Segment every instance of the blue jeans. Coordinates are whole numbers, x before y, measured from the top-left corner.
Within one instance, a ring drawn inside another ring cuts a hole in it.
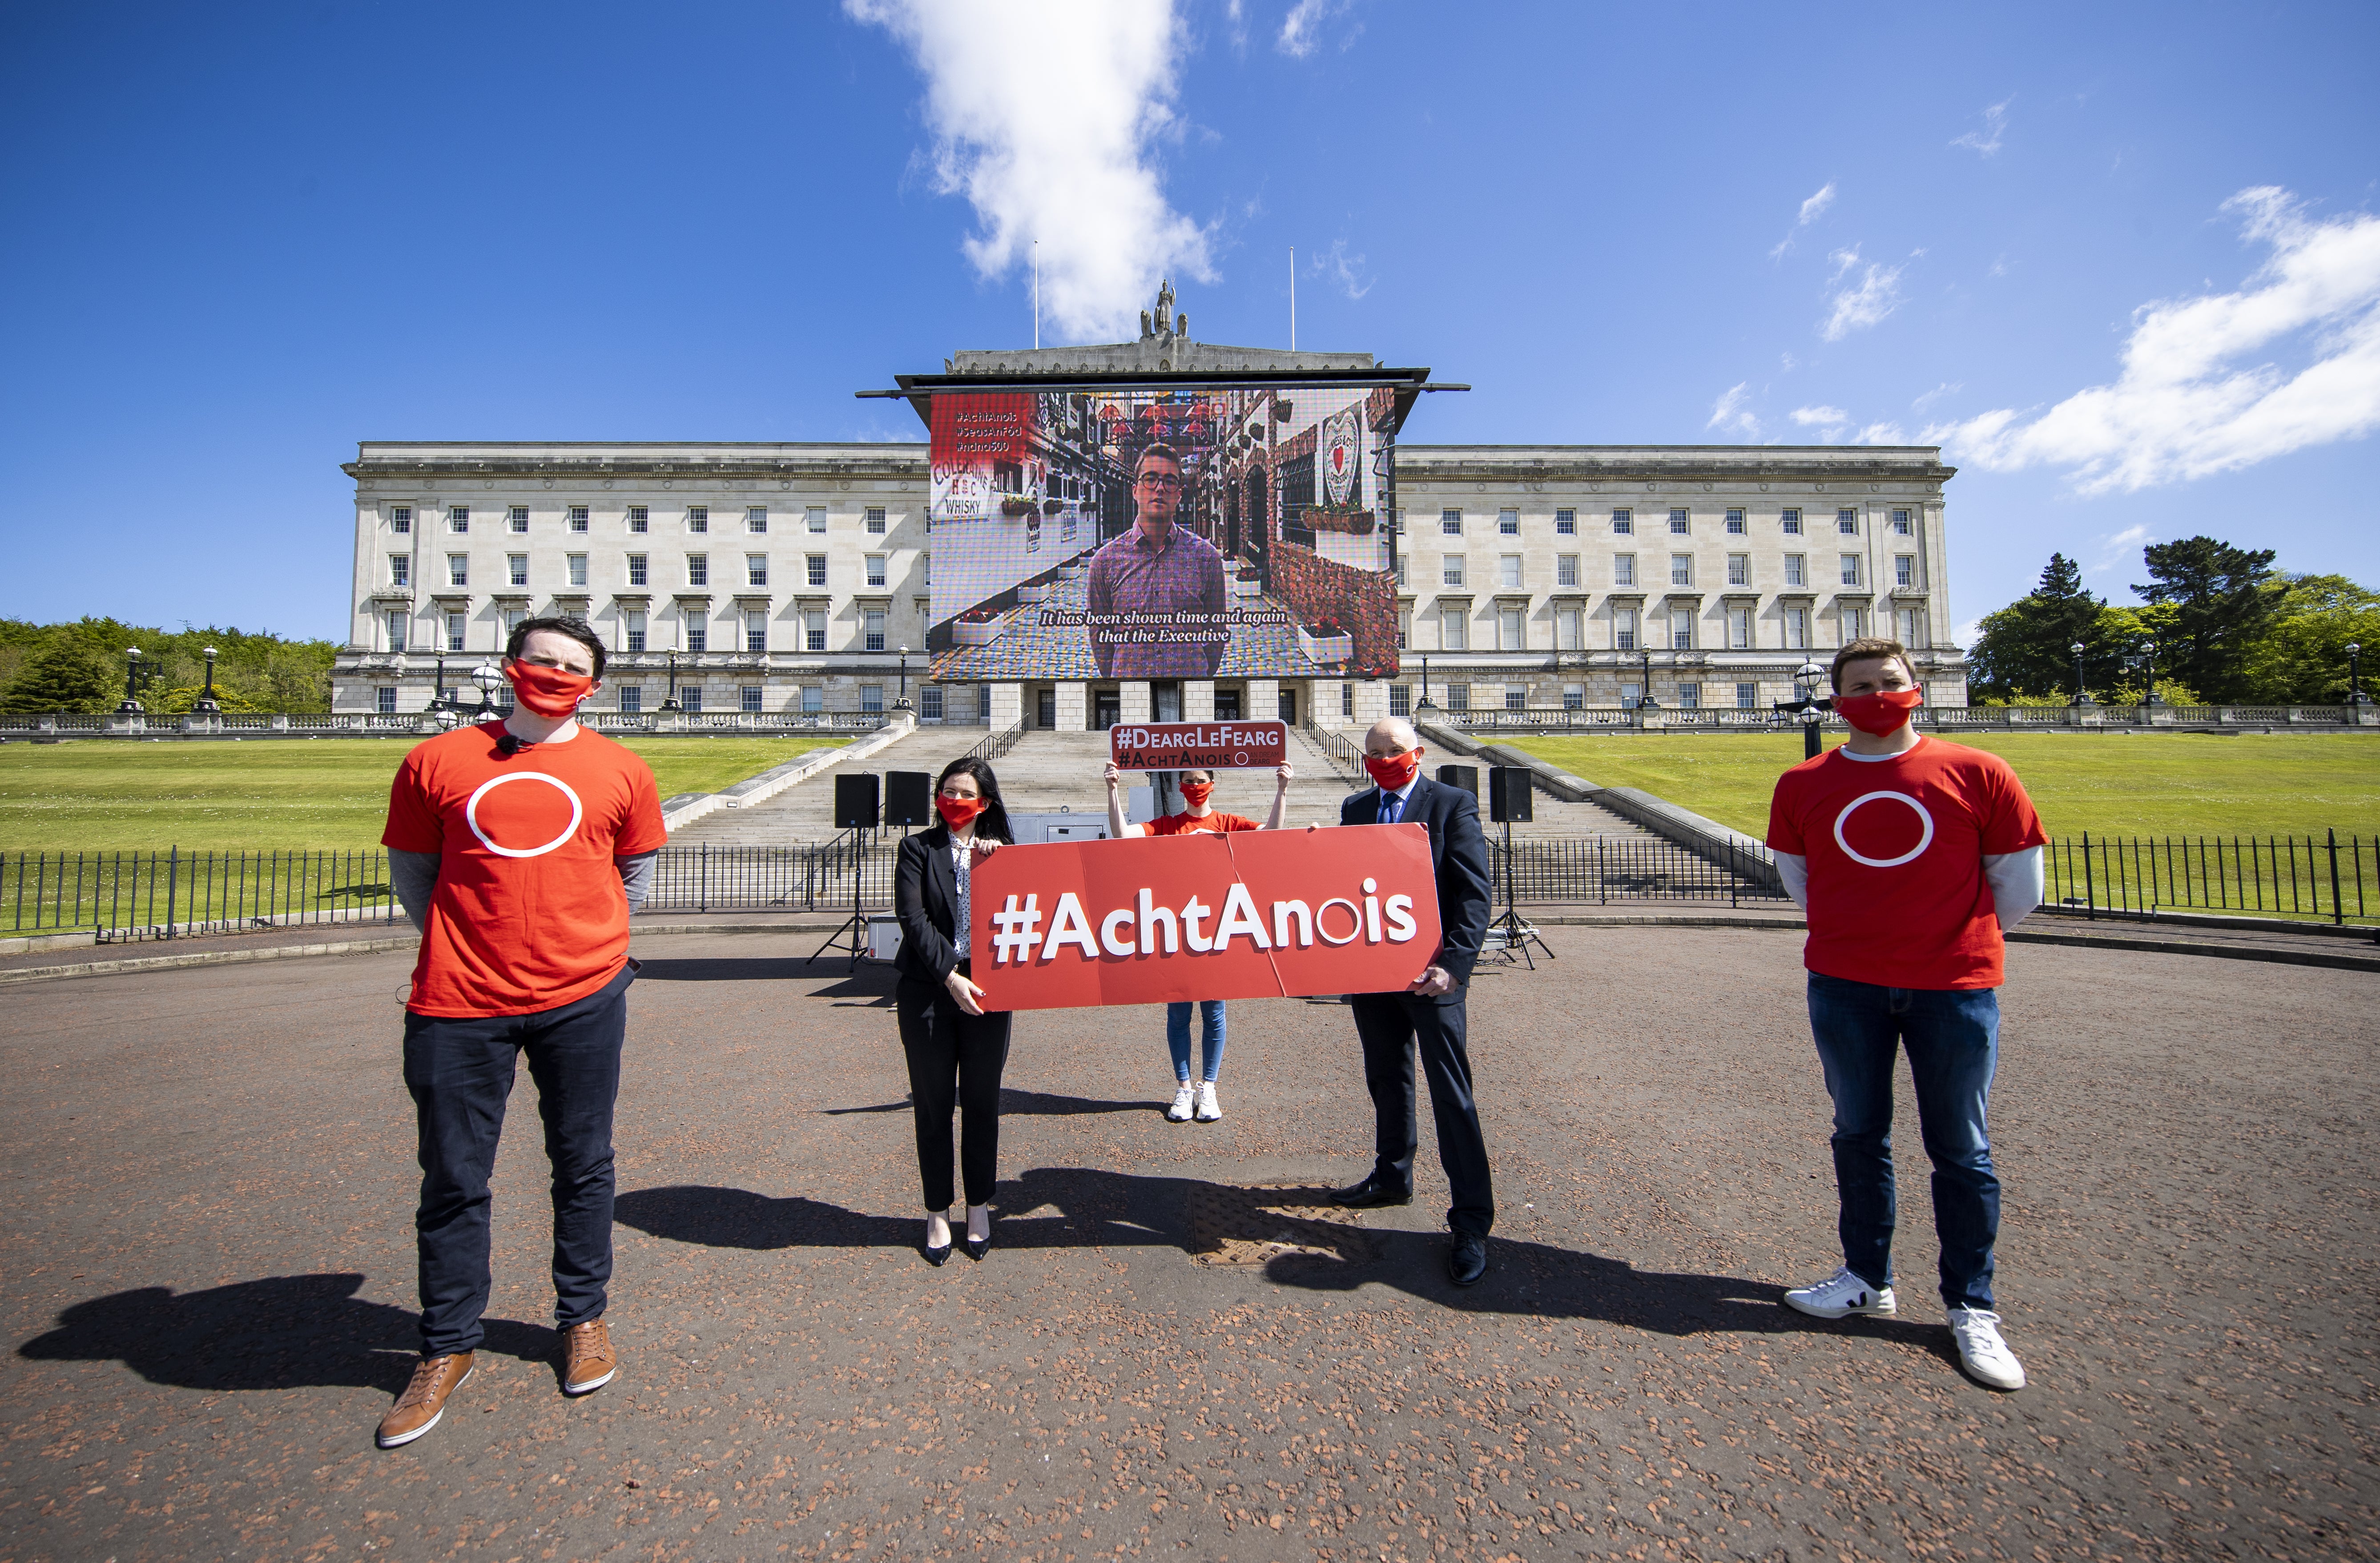
[[[1891,1284],[1890,1247],[1896,1223],[1896,1196],[1890,1142],[1896,1053],[1906,1048],[1919,1110],[1921,1139],[1930,1159],[1942,1295],[1947,1307],[1992,1309],[1993,1249],[1999,1223],[2000,1192],[1988,1145],[1986,1118],[1990,1088],[1996,1072],[1998,1011],[1995,991],[1890,988],[1811,973],[1807,1005],[1835,1113],[1832,1144],[1840,1204],[1839,1227],[1846,1268],[1875,1288]]]
[[[1211,1084],[1217,1079],[1225,1046],[1225,1006],[1223,1000],[1202,1000],[1195,1006],[1203,1011],[1202,1050],[1203,1080]],[[1167,1040],[1177,1079],[1186,1084],[1190,1079],[1190,1024],[1194,1004],[1190,1000],[1167,1004]]]

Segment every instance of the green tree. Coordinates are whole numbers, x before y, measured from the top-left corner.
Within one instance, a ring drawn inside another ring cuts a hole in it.
[[[2358,644],[2367,655],[2365,693],[2372,693],[2371,675],[2380,665],[2380,596],[2340,575],[2284,575],[2278,583],[2285,592],[2259,638],[2246,652],[2244,674],[2248,698],[2272,703],[2344,704],[2350,691],[2347,644]]]
[[[2078,640],[2093,646],[2106,603],[2082,587],[2079,566],[2060,553],[2054,553],[2033,593],[1983,618],[1982,631],[1971,654],[1971,686],[1989,699],[2007,701],[2022,696],[2037,697],[2061,691],[2070,696],[2073,686],[2073,659],[2070,647]]]
[[[2237,702],[2250,694],[2248,666],[2252,651],[2267,630],[2287,588],[2273,582],[2274,550],[2241,550],[2215,539],[2200,536],[2146,547],[2143,553],[2150,582],[2131,588],[2150,605],[2170,605],[2175,611],[2168,638],[2160,642],[2160,661],[2211,701]]]
[[[0,711],[10,714],[94,713],[111,710],[121,697],[122,680],[92,656],[78,637],[63,636],[52,640],[31,652],[0,697]]]

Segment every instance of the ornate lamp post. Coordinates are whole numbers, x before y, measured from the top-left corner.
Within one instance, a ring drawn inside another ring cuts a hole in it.
[[[683,709],[678,691],[677,651],[674,648],[669,651],[668,691],[660,709],[666,712],[677,712]]]
[[[485,720],[494,714],[495,705],[493,698],[494,692],[504,680],[503,671],[491,661],[484,661],[472,671],[470,677],[480,690],[480,704],[475,715],[480,720]]]
[[[1421,693],[1419,702],[1415,708],[1416,711],[1435,710],[1436,708],[1429,696],[1428,657],[1425,654],[1421,659],[1423,667]]]
[[[905,710],[911,709],[906,695],[906,658],[911,650],[905,644],[897,648],[900,660],[900,678],[899,692],[894,707],[894,710]]]
[[[213,691],[212,683],[218,653],[214,647],[206,647],[202,653],[205,663],[205,682],[201,695],[193,707],[193,713],[212,716],[220,713],[220,707]]]
[[[2364,695],[2360,686],[2360,644],[2351,642],[2344,648],[2349,657],[2350,667],[2350,706],[2357,708],[2360,717],[2360,708],[2368,702],[2370,697]]]
[[[1821,751],[1821,723],[1831,703],[1816,695],[1817,682],[1827,674],[1827,668],[1810,659],[1794,671],[1795,700],[1774,703],[1773,709],[1791,714],[1803,725],[1805,758],[1815,758]]]
[[[1636,707],[1635,723],[1641,728],[1645,721],[1644,714],[1646,709],[1658,710],[1658,705],[1652,693],[1650,671],[1649,648],[1640,648],[1640,694]]]
[[[2084,686],[2083,659],[2086,651],[2086,646],[2079,640],[2071,644],[2070,648],[2074,660],[2074,681],[2075,694],[2070,705],[2077,709],[2089,707],[2095,704]]]
[[[2155,680],[2155,658],[2156,647],[2153,640],[2143,644],[2139,651],[2123,659],[2127,667],[2143,672],[2147,687],[2143,702],[2145,706],[2153,708],[2163,703],[2156,690]]]
[[[138,699],[139,689],[142,680],[141,653],[138,648],[130,648],[127,649],[128,669],[125,697],[118,709],[118,714],[127,717],[143,715],[143,709]]]

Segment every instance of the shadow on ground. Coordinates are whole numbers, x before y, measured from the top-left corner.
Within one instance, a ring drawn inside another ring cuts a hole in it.
[[[1000,1110],[1002,1115],[1057,1116],[1165,1110],[1169,1103],[1153,1100],[1131,1101],[1084,1097],[1003,1087],[1001,1093]],[[912,1105],[906,1097],[895,1101],[856,1107],[819,1109],[823,1115],[835,1116],[907,1112]]]

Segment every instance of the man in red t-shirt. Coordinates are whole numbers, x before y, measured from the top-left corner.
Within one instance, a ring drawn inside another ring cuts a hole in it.
[[[504,667],[518,705],[504,720],[455,730],[414,747],[395,776],[385,835],[395,892],[422,936],[405,1020],[404,1078],[417,1106],[421,1192],[416,1218],[422,1360],[377,1431],[382,1448],[408,1444],[438,1424],[447,1397],[470,1375],[490,1290],[490,1175],[518,1060],[525,1058],[536,1086],[552,1173],[553,1271],[567,1394],[586,1394],[611,1381],[618,1366],[603,1319],[611,1268],[614,1180],[612,1133],[625,1031],[630,913],[643,899],[664,832],[654,776],[639,757],[576,722],[577,707],[599,688],[605,649],[577,620],[534,618],[511,633]]]
[[[1844,745],[1786,771],[1775,789],[1768,839],[1787,891],[1807,914],[1808,1006],[1831,1100],[1843,1266],[1830,1279],[1784,1293],[1789,1306],[1820,1318],[1895,1313],[1889,1251],[1897,1216],[1889,1141],[1896,1053],[1908,1051],[1923,1142],[1931,1159],[1941,1290],[1962,1366],[1981,1383],[2010,1391],[2024,1386],[2023,1368],[2001,1337],[1991,1288],[2001,1198],[1988,1143],[1986,1107],[1996,1068],[2003,936],[2041,903],[2046,832],[2015,774],[1998,756],[1917,734],[1909,719],[1923,699],[1904,648],[1890,639],[1854,639],[1833,660],[1834,708],[1855,730]]]
[[[1169,1002],[1167,1013],[1167,1038],[1178,1088],[1166,1115],[1170,1121],[1215,1121],[1221,1116],[1216,1086],[1227,1032],[1223,1000]],[[1270,812],[1263,826],[1249,818],[1215,810],[1210,804],[1216,772],[1202,768],[1181,771],[1177,784],[1185,804],[1182,813],[1159,817],[1144,824],[1127,824],[1121,793],[1122,772],[1111,761],[1104,769],[1111,838],[1182,835],[1202,831],[1227,833],[1281,828],[1293,769],[1286,762],[1275,769],[1276,790]],[[1194,1093],[1190,1070],[1190,1024],[1195,1008],[1203,1014],[1200,1083]]]

